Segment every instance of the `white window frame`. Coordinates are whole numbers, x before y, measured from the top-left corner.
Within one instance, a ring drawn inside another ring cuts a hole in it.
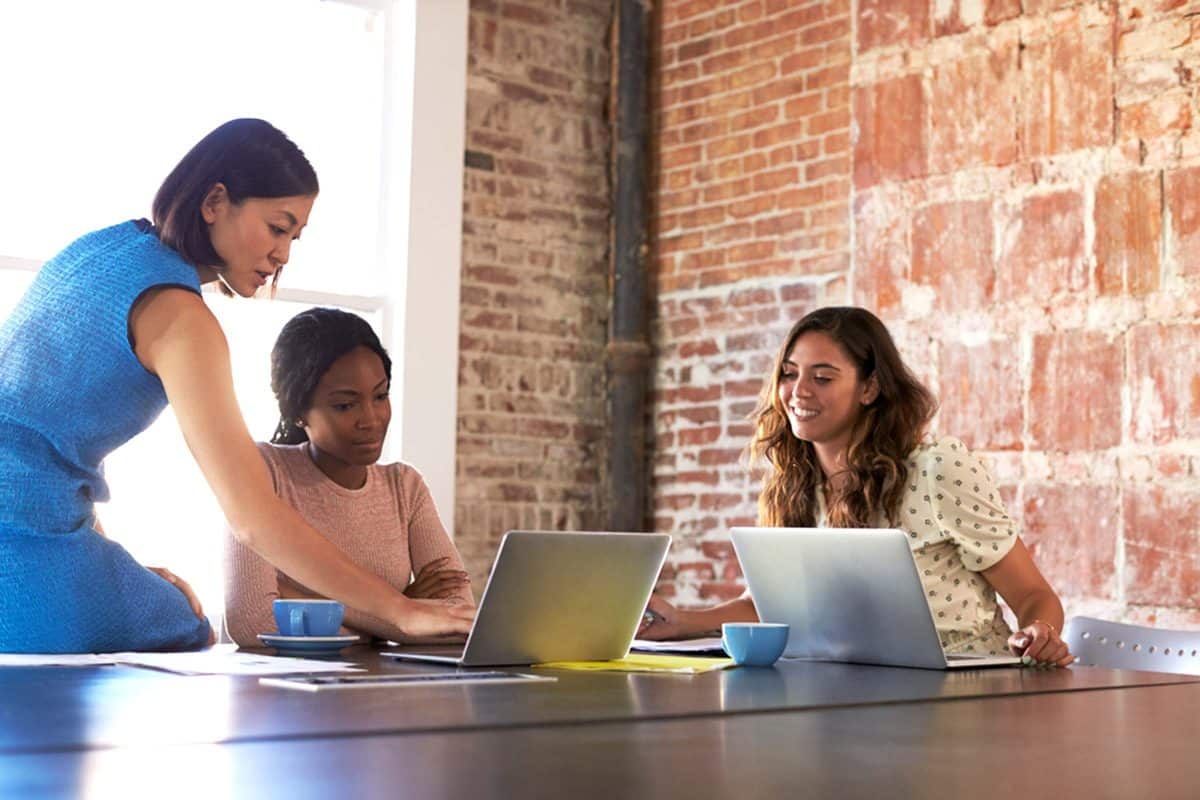
[[[386,41],[383,116],[384,142],[396,141],[398,132],[411,124],[411,146],[406,153],[388,145],[383,148],[380,211],[381,226],[379,295],[355,295],[279,287],[277,300],[334,306],[381,315],[384,344],[393,357],[393,393],[399,413],[394,415],[384,460],[402,459],[414,465],[423,475],[450,536],[454,531],[459,319],[462,225],[462,196],[469,0],[334,0],[381,12],[386,26]],[[37,271],[44,262],[0,255],[0,270]],[[405,79],[404,59],[413,59],[412,84]],[[401,14],[412,14],[412,24],[401,24]]]

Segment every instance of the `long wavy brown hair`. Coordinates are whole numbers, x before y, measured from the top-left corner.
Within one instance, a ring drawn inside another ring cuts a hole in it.
[[[825,479],[813,445],[794,436],[778,393],[784,362],[798,338],[809,332],[821,332],[832,338],[856,367],[859,380],[877,379],[878,395],[862,412],[855,426],[846,456],[845,478],[827,504],[827,523],[836,527],[874,527],[876,515],[882,510],[890,524],[895,524],[908,475],[907,459],[920,441],[937,409],[936,399],[903,362],[888,330],[873,313],[858,307],[825,307],[811,312],[794,325],[779,350],[751,419],[755,424],[755,434],[745,453],[752,468],[763,472],[763,484],[758,503],[759,524],[768,527],[811,527],[816,523],[817,494]]]

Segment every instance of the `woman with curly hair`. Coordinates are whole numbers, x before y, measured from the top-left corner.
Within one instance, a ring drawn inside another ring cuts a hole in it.
[[[747,450],[752,465],[766,471],[759,499],[759,524],[768,527],[897,528],[907,533],[945,651],[998,655],[1007,648],[1034,664],[1064,666],[1074,661],[1059,633],[1064,620],[1061,603],[1034,563],[1020,538],[982,461],[955,438],[925,439],[926,430],[937,409],[936,401],[903,362],[885,325],[869,311],[852,307],[824,307],[805,316],[791,330],[778,353],[754,414],[755,434]],[[752,599],[747,595],[703,611],[677,609],[657,596],[650,603],[651,621],[643,626],[641,637],[662,639],[691,636],[719,628],[722,622],[757,620]],[[1011,633],[996,602],[999,593],[1019,620],[1020,630]]]

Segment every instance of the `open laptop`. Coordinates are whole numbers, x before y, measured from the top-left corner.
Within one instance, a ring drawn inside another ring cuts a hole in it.
[[[555,661],[606,660],[626,657],[666,556],[671,538],[665,534],[598,532],[586,533],[511,531],[504,535],[464,649],[426,648],[384,653],[396,658],[471,666],[525,665]]]
[[[732,541],[761,621],[790,624],[790,635],[784,657],[934,669],[949,669],[1021,665],[1019,656],[945,655],[905,533],[897,530],[875,529],[733,528]]]

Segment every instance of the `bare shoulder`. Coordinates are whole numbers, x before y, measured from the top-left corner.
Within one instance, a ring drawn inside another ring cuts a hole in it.
[[[213,348],[219,351],[227,351],[227,344],[220,324],[199,295],[187,289],[176,287],[163,287],[150,290],[138,300],[129,315],[129,329],[135,354],[148,371],[155,372],[154,366],[165,346],[173,348],[181,343],[186,343],[193,352]]]

